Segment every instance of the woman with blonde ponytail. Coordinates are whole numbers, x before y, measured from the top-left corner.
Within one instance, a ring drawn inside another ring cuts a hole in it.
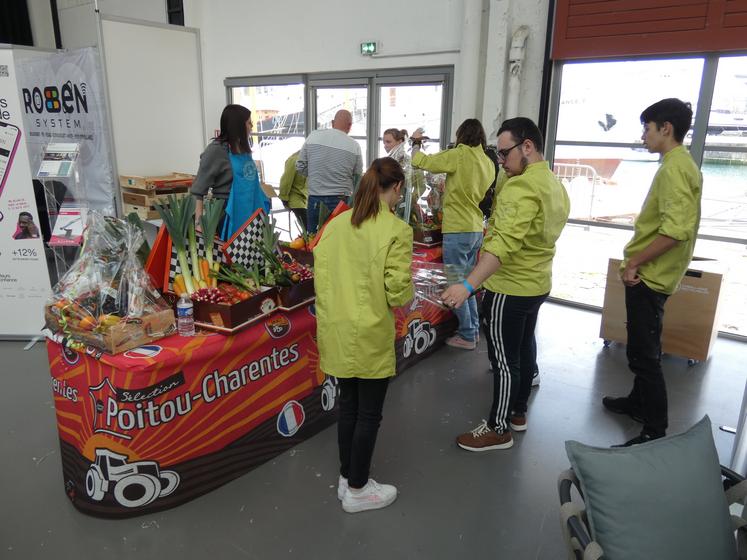
[[[317,340],[320,356],[320,367],[323,372],[338,379],[340,391],[340,413],[338,425],[338,442],[341,467],[337,491],[344,510],[351,513],[386,507],[396,499],[397,489],[391,485],[378,483],[368,476],[389,379],[396,373],[394,307],[402,306],[413,298],[413,288],[411,279],[412,229],[391,212],[400,199],[404,177],[401,166],[390,157],[375,160],[362,178],[354,200],[354,207],[336,217],[326,226],[314,251],[317,329]]]

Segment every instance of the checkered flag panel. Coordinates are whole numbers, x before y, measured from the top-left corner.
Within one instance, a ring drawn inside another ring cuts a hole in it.
[[[169,265],[169,271],[167,288],[170,292],[173,287],[173,281],[177,274],[183,274],[177,258],[177,252],[175,246],[171,242],[171,251]],[[216,241],[213,245],[213,260],[222,264],[227,263],[227,259],[221,248],[220,244],[216,237]],[[200,232],[196,232],[197,250],[199,258],[205,258],[206,254],[204,238]],[[189,250],[188,252],[188,261],[189,259]]]
[[[262,255],[261,249],[263,241],[263,220],[264,212],[260,210],[254,214],[230,240],[222,247],[229,263],[234,263],[239,264],[250,270],[256,264],[262,271],[264,263],[264,259]]]

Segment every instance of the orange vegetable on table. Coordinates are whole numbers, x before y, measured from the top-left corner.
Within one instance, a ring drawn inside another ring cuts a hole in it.
[[[93,330],[97,325],[96,319],[92,316],[85,316],[79,321],[78,327],[83,330]]]
[[[172,284],[173,290],[175,294],[180,295],[187,292],[185,285],[183,276],[180,274],[176,275]]]
[[[205,281],[207,285],[206,287],[212,287],[212,282],[213,280],[210,275],[210,266],[207,260],[203,258],[200,258],[199,261],[201,277]]]

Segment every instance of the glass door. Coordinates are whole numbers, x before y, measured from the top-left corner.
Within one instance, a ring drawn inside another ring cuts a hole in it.
[[[375,132],[377,139],[377,157],[382,157],[386,155],[382,140],[383,132],[388,129],[393,128],[400,130],[405,129],[410,136],[417,128],[422,128],[429,140],[426,144],[426,150],[430,153],[435,153],[440,149],[442,137],[442,116],[444,112],[444,82],[422,84],[392,83],[377,83],[378,110],[378,128]],[[433,147],[428,149],[428,144]]]
[[[316,86],[312,87],[312,93],[315,110],[314,114],[315,124],[315,129],[331,128],[335,114],[340,110],[348,110],[352,114],[353,122],[349,136],[357,141],[361,148],[361,153],[364,160],[364,168],[367,158],[368,138],[368,102],[369,88],[363,84],[353,86]]]

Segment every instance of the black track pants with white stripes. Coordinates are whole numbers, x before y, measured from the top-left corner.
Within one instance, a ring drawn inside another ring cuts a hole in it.
[[[514,296],[497,293],[486,290],[483,298],[481,312],[481,323],[488,347],[489,358],[494,377],[494,396],[487,424],[498,432],[508,430],[508,419],[511,414],[522,414],[526,411],[536,357],[536,347],[533,342],[538,313],[548,294],[537,296]]]

